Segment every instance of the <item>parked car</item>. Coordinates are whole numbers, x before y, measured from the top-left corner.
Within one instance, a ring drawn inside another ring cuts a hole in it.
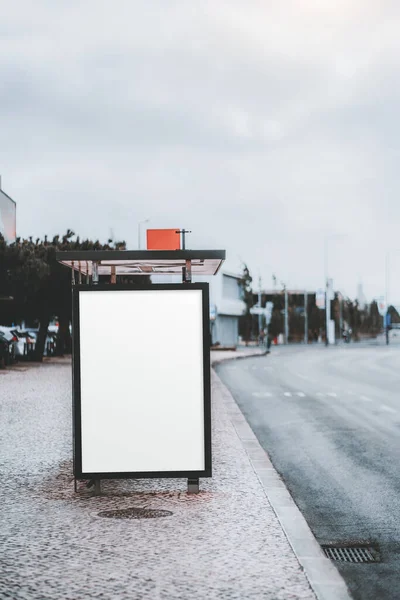
[[[6,340],[9,345],[9,353],[11,358],[11,362],[18,359],[26,358],[35,351],[39,329],[37,328],[33,328],[21,329],[13,327],[0,326],[0,332]],[[55,353],[58,337],[57,332],[58,328],[53,327],[49,327],[44,346],[44,356],[51,356]]]
[[[15,348],[15,354],[17,359],[23,358],[25,356],[26,352],[26,340],[22,333],[21,333],[16,329],[11,329],[10,331],[13,335],[14,336]]]
[[[26,330],[14,330],[20,341],[19,348],[18,352],[22,352],[21,356],[27,357],[34,351],[36,342],[36,338],[33,334]]]
[[[6,338],[4,336],[2,332],[0,330],[0,368],[4,368],[5,366],[9,364],[10,356],[10,345]]]
[[[18,337],[14,334],[12,332],[11,328],[4,326],[0,326],[0,332],[7,342],[9,346],[9,360],[9,364],[15,361],[17,353],[17,349]]]

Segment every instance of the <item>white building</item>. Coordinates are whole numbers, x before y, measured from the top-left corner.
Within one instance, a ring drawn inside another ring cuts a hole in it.
[[[242,298],[242,291],[240,285],[240,276],[221,270],[218,274],[212,277],[196,277],[194,281],[207,281],[210,286],[210,304],[211,332],[212,345],[218,343],[222,346],[237,346],[239,339],[239,317],[245,313],[246,306]]]
[[[2,190],[1,185],[1,175],[0,177],[0,233],[4,238],[7,243],[15,242],[16,238],[16,203]]]

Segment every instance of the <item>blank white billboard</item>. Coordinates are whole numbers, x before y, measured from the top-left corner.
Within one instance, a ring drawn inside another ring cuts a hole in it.
[[[80,384],[80,401],[82,473],[128,473],[191,471],[203,471],[205,467],[203,339],[203,295],[201,289],[159,289],[156,285],[152,290],[79,290]]]

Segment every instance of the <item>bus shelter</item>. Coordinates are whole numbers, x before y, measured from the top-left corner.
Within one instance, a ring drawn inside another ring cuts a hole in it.
[[[199,477],[212,477],[209,311],[209,291],[207,283],[192,283],[193,275],[215,275],[225,258],[225,251],[211,250],[140,251],[77,251],[57,253],[57,260],[71,270],[73,313],[72,325],[73,347],[73,453],[75,488],[77,480],[89,480],[95,484],[95,493],[100,493],[101,479],[128,478],[187,478],[189,492],[199,492]],[[139,275],[180,275],[181,283],[141,284]],[[118,276],[139,276],[135,284],[118,282]]]

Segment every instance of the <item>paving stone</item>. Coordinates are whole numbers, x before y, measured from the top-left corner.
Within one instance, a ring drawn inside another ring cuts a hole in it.
[[[237,435],[223,400],[223,387],[213,376],[213,479],[200,481],[201,494],[187,495],[185,480],[119,480],[102,482],[103,496],[97,497],[81,482],[78,494],[74,493],[71,457],[71,368],[67,361],[49,362],[23,372],[9,371],[0,381],[1,436],[0,445],[0,546],[2,550],[0,562],[0,597],[16,600],[135,600],[180,599],[229,600],[260,599],[283,600],[293,599],[312,600],[315,596],[288,542],[277,518],[267,501],[263,488],[250,463],[248,455]],[[102,518],[97,515],[102,511],[127,509],[132,507],[168,510],[174,514],[165,518],[136,520]]]

